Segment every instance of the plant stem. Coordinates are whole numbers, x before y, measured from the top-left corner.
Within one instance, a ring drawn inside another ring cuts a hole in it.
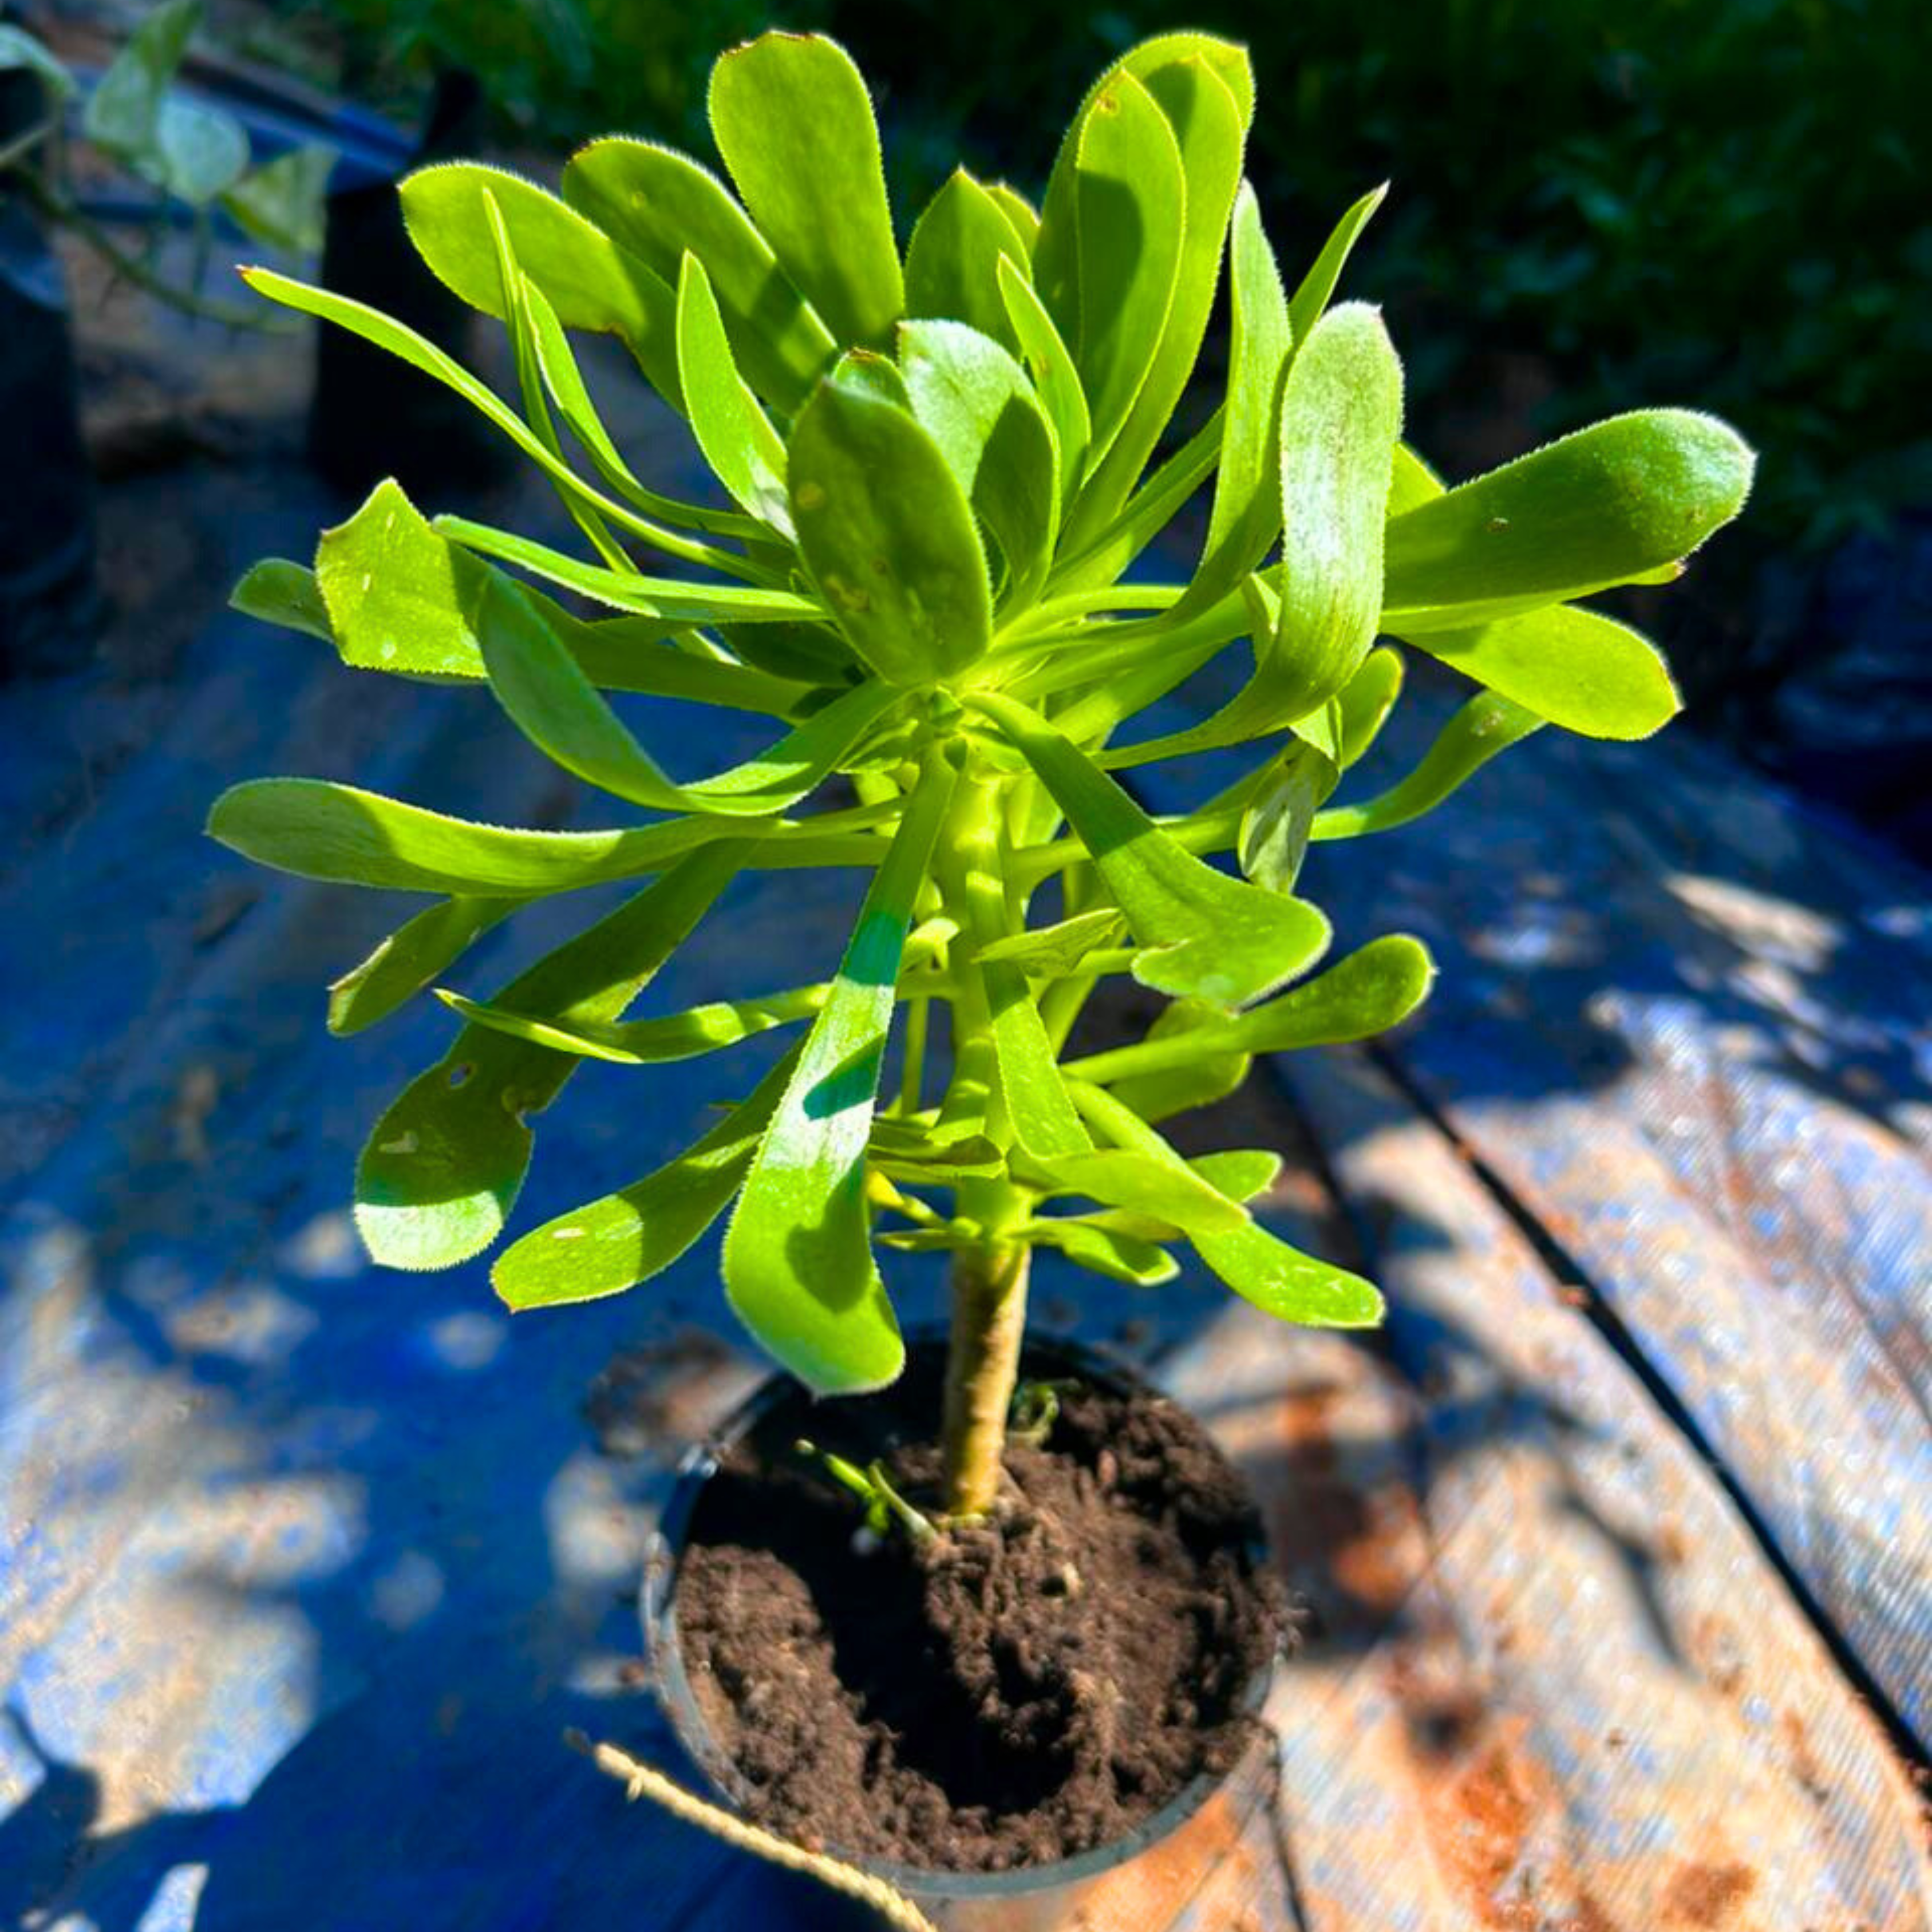
[[[943,1442],[946,1514],[953,1518],[982,1516],[992,1506],[998,1490],[1008,1416],[1024,1330],[1030,1248],[1024,1242],[994,1243],[956,1255],[952,1276],[952,1311],[945,1391]]]

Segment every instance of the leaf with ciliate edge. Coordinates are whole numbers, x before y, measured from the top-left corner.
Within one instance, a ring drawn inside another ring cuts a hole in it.
[[[822,383],[796,422],[788,454],[792,513],[801,550],[814,582],[854,652],[884,679],[911,687],[943,680],[967,668],[986,652],[992,636],[992,604],[986,562],[968,500],[932,436],[909,413],[836,382]]]
[[[1196,1000],[1178,1000],[1170,1004],[1148,1028],[1145,1042],[1187,1042],[1186,1054],[1174,1064],[1108,1083],[1114,1095],[1150,1125],[1176,1114],[1214,1103],[1237,1091],[1247,1077],[1252,1060],[1246,1052],[1207,1047],[1200,1042],[1217,1028],[1225,1030],[1226,1013],[1219,1008]],[[1066,1072],[1090,1079],[1094,1077],[1082,1063],[1075,1062]]]
[[[715,1002],[673,1014],[631,1022],[559,1020],[471,1000],[440,988],[437,997],[462,1018],[494,1030],[575,1055],[625,1065],[655,1065],[686,1060],[725,1048],[782,1025],[814,1017],[822,1008],[830,988],[822,984],[758,998]]]
[[[1176,1278],[1180,1270],[1176,1260],[1154,1242],[1106,1228],[1078,1216],[1046,1216],[1025,1223],[1018,1230],[1018,1237],[1056,1250],[1076,1265],[1108,1278],[1141,1286],[1157,1286]]]
[[[900,364],[912,410],[935,441],[980,518],[1000,546],[1009,578],[1000,606],[1023,608],[1034,600],[1046,578],[1058,529],[1058,484],[1054,434],[1022,368],[998,343],[962,322],[915,320],[900,326]]]
[[[1372,1284],[1346,1270],[1300,1252],[1243,1212],[1239,1224],[1227,1230],[1179,1224],[1207,1265],[1232,1289],[1268,1315],[1301,1325],[1365,1328],[1378,1324],[1384,1312],[1383,1298]],[[1166,1142],[1124,1106],[1100,1089],[1072,1083],[1073,1097],[1096,1132],[1148,1160],[1185,1168],[1186,1165]]]
[[[1291,893],[1299,875],[1316,813],[1334,788],[1340,774],[1336,762],[1319,748],[1297,739],[1276,755],[1243,817],[1237,848],[1238,862],[1244,877],[1272,892]]]
[[[682,258],[678,283],[676,331],[680,379],[694,436],[712,472],[742,507],[788,538],[793,534],[784,483],[785,456],[783,444],[738,371],[724,325],[706,272],[697,256],[687,253]]]
[[[979,948],[976,956],[983,962],[1007,961],[1019,966],[1032,977],[1050,979],[1066,977],[1078,970],[1082,961],[1095,950],[1115,944],[1123,927],[1119,909],[1111,906],[1084,912],[1050,926],[1004,936]]]
[[[564,200],[675,287],[685,253],[694,254],[706,268],[740,370],[757,393],[787,415],[797,410],[837,349],[824,320],[787,278],[767,241],[722,182],[690,157],[648,142],[617,136],[592,142],[574,155],[563,172]]]
[[[1054,431],[1063,502],[1072,495],[1082,472],[1093,431],[1089,407],[1071,352],[1030,282],[1016,266],[1004,262],[996,265],[1000,298],[1018,344],[1018,351]]]
[[[1342,215],[1289,302],[1289,320],[1295,343],[1306,339],[1327,308],[1354,243],[1390,190],[1385,182],[1358,200]]]
[[[1310,836],[1316,842],[1358,836],[1396,828],[1426,814],[1465,783],[1490,759],[1541,728],[1546,721],[1496,692],[1479,692],[1448,720],[1415,767],[1394,787],[1360,803],[1330,806],[1317,814]]]
[[[1654,646],[1635,630],[1594,612],[1561,604],[1528,615],[1467,630],[1419,634],[1408,641],[1462,674],[1561,728],[1591,737],[1624,740],[1647,738],[1682,709],[1666,664]]]
[[[724,774],[687,786],[672,782],[642,748],[518,586],[494,576],[486,583],[478,615],[478,632],[492,691],[524,736],[562,769],[626,801],[658,812],[760,818],[782,812],[818,788],[862,736],[901,700],[898,691],[874,680],[845,692],[761,753]]]
[[[565,326],[616,334],[624,341],[652,386],[674,406],[681,406],[675,352],[675,303],[672,284],[557,197],[508,170],[468,162],[435,164],[408,176],[398,189],[405,222],[418,254],[436,278],[469,305],[500,320],[508,320],[485,202],[486,194],[500,206],[518,262]]]
[[[449,1267],[482,1251],[500,1233],[526,1172],[534,1136],[528,1118],[550,1106],[580,1064],[577,1058],[478,1026],[465,1025],[442,1059],[404,1090],[373,1129],[357,1166],[356,1222],[372,1258],[386,1265],[416,1270]],[[502,1004],[574,1019],[615,1019],[653,977],[736,874],[751,848],[738,843],[688,858],[650,888],[515,978],[499,997]]]
[[[1186,227],[1186,191],[1181,156],[1168,121],[1145,86],[1132,75],[1117,68],[1096,93],[1080,124],[1069,188],[1060,190],[1059,169],[1048,190],[1035,266],[1042,298],[1062,337],[1072,347],[1093,422],[1090,474],[1119,436],[1156,362],[1174,298]],[[1069,244],[1062,236],[1070,221],[1074,298],[1066,299],[1065,277],[1049,277]]]
[[[1668,569],[1736,514],[1749,490],[1755,459],[1734,431],[1714,418],[1682,410],[1630,412],[1573,434],[1394,518],[1387,530],[1383,606],[1384,627],[1403,634],[1402,613],[1460,604],[1492,606],[1518,598],[1556,603]]]
[[[724,1210],[740,1188],[796,1061],[796,1052],[782,1058],[749,1096],[683,1154],[631,1186],[557,1217],[513,1242],[492,1266],[492,1286],[504,1303],[516,1311],[584,1302],[620,1293],[649,1280],[684,1255]]]
[[[1178,997],[1191,994],[1226,1007],[1245,1005],[1313,964],[1328,944],[1329,923],[1315,908],[1228,876],[1184,849],[1070,741],[1025,708],[1006,698],[976,692],[967,701],[992,719],[1046,785],[1092,859],[1143,951],[1133,964],[1133,976],[1142,984]]]
[[[418,914],[382,940],[366,958],[328,988],[328,1024],[332,1034],[352,1034],[376,1023],[424,989],[472,944],[523,904],[519,898],[458,898],[445,899]]]
[[[902,273],[885,185],[879,136],[863,78],[845,51],[828,38],[773,31],[721,56],[712,72],[708,105],[713,136],[746,208],[795,287],[812,304],[838,344],[884,346],[904,309]]]
[[[1399,698],[1403,682],[1403,664],[1400,653],[1385,646],[1378,646],[1371,652],[1337,698],[1340,724],[1339,762],[1345,770],[1358,762],[1371,748]]]
[[[1281,484],[1284,515],[1278,627],[1268,655],[1267,676],[1286,713],[1299,716],[1328,700],[1352,678],[1373,642],[1382,602],[1384,532],[1394,456],[1402,416],[1402,369],[1378,312],[1362,304],[1346,304],[1326,313],[1296,351],[1283,387],[1280,423]]]
[[[995,195],[963,169],[958,169],[937,190],[916,224],[907,252],[905,306],[908,318],[946,318],[968,324],[1016,356],[1021,352],[1019,339],[1000,294],[1000,262],[1011,262],[1015,272],[1030,278],[1030,252],[1027,242]]]
[[[872,1252],[865,1169],[881,1064],[913,910],[956,786],[956,772],[937,752],[926,758],[886,858],[873,878],[826,1003],[814,1023],[755,1157],[724,1239],[723,1269],[728,1301],[759,1343],[818,1394],[854,1393],[889,1384],[904,1366],[904,1343]]]

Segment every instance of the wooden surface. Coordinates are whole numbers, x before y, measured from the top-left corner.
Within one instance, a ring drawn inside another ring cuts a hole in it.
[[[1923,1816],[1908,1756],[1932,1734],[1932,1214],[1927,881],[1820,824],[1684,734],[1631,751],[1533,740],[1426,825],[1316,856],[1309,882],[1347,944],[1405,926],[1429,939],[1445,970],[1424,1021],[1377,1054],[1307,1055],[1269,1069],[1214,1132],[1295,1154],[1276,1210],[1298,1234],[1354,1251],[1390,1291],[1390,1327],[1370,1342],[1279,1329],[1196,1279],[1144,1295],[1046,1270],[1042,1318],[1138,1355],[1210,1419],[1258,1486],[1308,1628],[1270,1711],[1282,1751],[1276,1814],[1213,1870],[1138,1873],[1088,1914],[1090,1930],[1424,1928],[1906,1932],[1932,1924]],[[389,1093],[440,1050],[441,1012],[416,1009],[350,1042],[325,1035],[320,992],[408,908],[254,873],[200,839],[206,802],[226,782],[274,769],[346,776],[448,808],[538,824],[594,819],[472,694],[391,687],[220,610],[226,583],[258,554],[305,554],[333,507],[281,460],[182,470],[122,485],[107,513],[139,563],[100,670],[83,683],[0,691],[0,1162],[6,1205],[0,1382],[0,1926],[107,1932],[633,1924],[692,1932],[838,1923],[825,1900],[637,1809],[558,1743],[567,1724],[676,1762],[637,1672],[637,1568],[676,1452],[757,1376],[722,1310],[708,1250],[639,1294],[512,1324],[476,1268],[420,1278],[364,1267],[345,1212],[353,1149]],[[644,1171],[684,1138],[707,1092],[678,1070],[592,1068],[542,1124],[523,1224]],[[746,881],[740,927],[705,927],[666,976],[670,1003],[760,989],[771,958],[834,957],[858,881]],[[535,929],[493,936],[460,977],[487,989],[542,941]],[[937,1310],[931,1268],[895,1277],[909,1319]],[[674,747],[685,722],[668,706],[646,727]]]

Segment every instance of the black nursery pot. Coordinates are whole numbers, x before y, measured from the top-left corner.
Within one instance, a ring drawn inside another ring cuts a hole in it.
[[[772,1767],[742,1761],[763,1754],[761,1690],[746,1688],[743,1663],[717,1652],[719,1557],[732,1576],[724,1623],[743,1612],[753,1670],[763,1657],[755,1618],[824,1613],[824,1644],[859,1712],[888,1731],[910,1710],[944,1735],[957,1720],[931,1640],[897,1641],[871,1622],[855,1629],[838,1607],[848,1587],[871,1616],[897,1591],[916,1602],[933,1594],[903,1549],[870,1547],[859,1532],[860,1504],[790,1446],[802,1435],[862,1465],[876,1454],[917,1474],[943,1373],[944,1337],[914,1339],[904,1378],[880,1395],[814,1404],[790,1377],[770,1378],[683,1460],[647,1564],[641,1604],[656,1694],[686,1752],[727,1804],[887,1881],[950,1932],[1024,1932],[1060,1924],[1081,1904],[1095,1924],[1160,1922],[1234,1847],[1276,1787],[1276,1742],[1261,1719],[1281,1652],[1286,1602],[1269,1564],[1258,1511],[1204,1430],[1131,1370],[1076,1343],[1030,1340],[1022,1364],[1022,1379],[1070,1384],[1047,1444],[1054,1466],[1023,1448],[1008,1457],[1022,1492],[1020,1538],[1049,1534],[1025,1523],[1052,1517],[1054,1496],[1078,1497],[1093,1554],[1150,1539],[1201,1551],[1216,1586],[1195,1592],[1182,1618],[1214,1622],[1214,1598],[1237,1602],[1226,1640],[1203,1635],[1199,1767],[1150,1790],[1144,1814],[1070,1854],[990,1870],[1006,1856],[976,1845],[970,1870],[882,1853],[838,1822],[802,1832],[760,1798]],[[1040,1738],[1034,1761],[1013,1759],[999,1778],[949,1798],[973,1819],[1032,1802],[1019,1787],[1050,1790],[1060,1762],[1052,1737]],[[1136,1513],[1162,1486],[1149,1462],[1150,1430],[1155,1443],[1170,1437],[1208,1502],[1162,1502],[1158,1520]],[[1089,1680],[1106,1663],[1084,1648],[1104,1604],[1062,1604],[1057,1640]],[[1124,1739],[1143,1737],[1158,1714],[1132,1703],[1137,1689],[1171,1723],[1172,1684],[1124,1686],[1118,1730]],[[870,1673],[886,1650],[919,1657],[908,1682],[882,1684]],[[1054,1646],[1048,1634],[994,1632],[994,1657]],[[1118,1456],[1098,1436],[1118,1418],[1125,1429]],[[859,1797],[840,1815],[874,1816],[874,1806]],[[821,1718],[842,1702],[836,1682],[816,1709]],[[904,1791],[882,1808],[910,1817]],[[975,1574],[981,1593],[1012,1586]],[[891,1749],[909,1756],[916,1746],[895,1732]],[[779,1687],[796,1659],[772,1663]],[[680,1621],[680,1589],[691,1592],[690,1616]],[[736,1725],[740,1756],[724,1733]]]

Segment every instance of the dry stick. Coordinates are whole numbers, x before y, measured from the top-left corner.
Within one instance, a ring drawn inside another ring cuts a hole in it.
[[[747,1822],[716,1804],[698,1797],[668,1778],[608,1742],[592,1742],[583,1732],[572,1729],[564,1732],[566,1744],[588,1756],[601,1771],[625,1784],[628,1799],[648,1797],[679,1820],[711,1834],[723,1843],[786,1869],[804,1873],[829,1888],[868,1906],[897,1932],[938,1932],[932,1922],[909,1899],[886,1882],[837,1858],[806,1850],[767,1830]]]

